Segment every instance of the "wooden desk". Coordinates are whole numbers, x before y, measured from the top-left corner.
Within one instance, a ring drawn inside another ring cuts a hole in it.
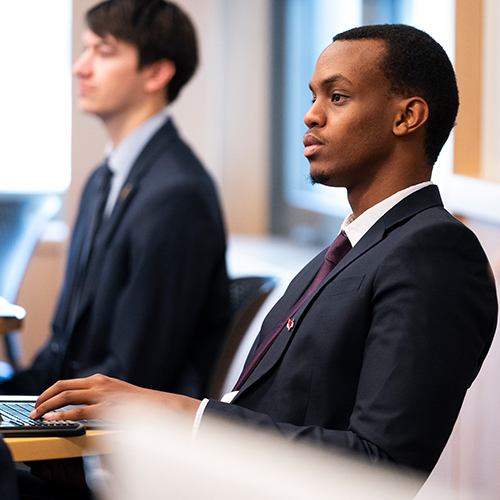
[[[16,305],[10,304],[7,300],[0,296],[0,334],[5,334],[20,329],[22,325],[23,320],[25,316],[25,312],[24,308]]]
[[[88,430],[85,435],[65,438],[59,437],[3,438],[10,450],[14,461],[20,462],[42,460],[47,460],[105,454],[111,452],[111,447],[106,437],[112,432],[117,431],[105,430]]]
[[[88,430],[85,435],[65,438],[59,437],[50,437],[4,438],[11,452],[13,460],[18,462],[80,457],[87,455],[105,454],[110,452],[110,446],[105,438],[107,434],[115,431],[103,430]],[[20,328],[26,312],[22,307],[11,304],[0,296],[0,334],[5,334]]]

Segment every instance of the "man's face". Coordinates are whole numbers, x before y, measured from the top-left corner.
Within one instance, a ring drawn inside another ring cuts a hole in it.
[[[310,173],[312,181],[331,186],[345,187],[349,190],[359,189],[367,189],[384,175],[384,166],[391,157],[394,145],[393,125],[397,114],[396,107],[399,102],[398,98],[391,94],[388,80],[379,68],[379,62],[384,50],[384,42],[377,40],[358,40],[354,41],[336,41],[326,48],[319,58],[310,85],[314,101],[303,119],[309,130],[304,136],[305,154],[310,163]]]
[[[101,38],[92,31],[87,30],[84,36],[84,51],[77,61],[73,64],[73,72],[79,79],[80,107],[86,112],[97,115],[105,121],[126,113],[140,104],[142,98],[144,86],[144,73],[138,70],[138,52],[137,48],[110,35]]]

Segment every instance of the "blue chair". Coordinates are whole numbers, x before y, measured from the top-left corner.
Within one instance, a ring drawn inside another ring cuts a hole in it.
[[[23,277],[33,252],[48,222],[59,210],[61,206],[60,197],[55,195],[37,195],[3,195],[0,199],[0,296],[4,298],[11,303],[15,303]],[[22,357],[22,349],[18,332],[10,332],[4,336],[6,354],[10,364],[2,363],[0,367],[0,378],[9,376],[20,368]]]

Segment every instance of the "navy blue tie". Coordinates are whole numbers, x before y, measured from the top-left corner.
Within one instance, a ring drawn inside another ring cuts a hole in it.
[[[83,230],[81,246],[76,265],[76,272],[71,301],[70,325],[72,324],[78,311],[79,302],[81,298],[89,261],[95,236],[99,228],[110,189],[111,185],[112,173],[106,162],[95,171],[92,181],[92,186],[87,205],[88,207],[88,212],[86,220],[86,226]]]
[[[87,228],[85,232],[85,237],[82,243],[82,248],[80,253],[78,266],[79,268],[79,281],[84,279],[85,274],[87,267],[95,236],[99,228],[111,186],[112,172],[106,162],[96,170],[94,181],[94,191],[91,198],[91,203],[88,217]]]

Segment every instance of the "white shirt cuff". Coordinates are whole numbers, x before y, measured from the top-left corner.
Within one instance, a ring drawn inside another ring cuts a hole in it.
[[[200,426],[202,417],[205,409],[210,399],[204,398],[200,404],[196,413],[192,431],[192,440],[195,440],[196,437]]]
[[[192,440],[196,439],[197,434],[200,426],[202,417],[204,413],[206,407],[210,399],[204,398],[200,404],[196,413],[192,431]],[[238,393],[238,391],[235,391],[228,393],[223,396],[220,401],[226,403],[230,403]]]

